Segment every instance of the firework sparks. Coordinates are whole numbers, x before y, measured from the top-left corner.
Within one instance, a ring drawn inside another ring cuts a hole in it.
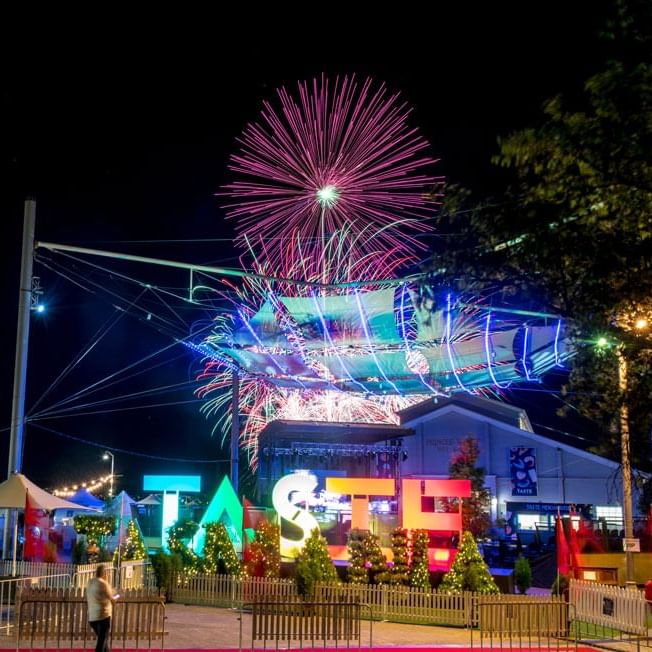
[[[416,236],[431,229],[427,221],[437,206],[427,189],[442,179],[423,172],[434,161],[424,153],[429,143],[407,122],[410,111],[396,94],[389,94],[384,86],[374,87],[370,79],[360,84],[353,78],[346,77],[330,82],[324,78],[299,84],[297,100],[285,88],[278,91],[278,106],[265,102],[260,121],[248,125],[240,139],[241,151],[232,156],[230,169],[243,178],[225,186],[224,193],[234,200],[227,207],[228,216],[237,218],[242,241],[246,240],[265,261],[265,266],[279,276],[331,282],[358,280],[373,271],[372,277],[392,276],[399,265],[415,261],[415,254],[425,247]]]

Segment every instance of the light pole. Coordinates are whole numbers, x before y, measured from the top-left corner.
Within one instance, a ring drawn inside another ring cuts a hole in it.
[[[625,538],[624,547],[626,566],[626,586],[637,587],[634,578],[633,539],[634,535],[633,526],[632,481],[630,450],[629,408],[627,401],[628,381],[628,365],[624,343],[618,343],[615,348],[618,364],[618,381],[621,398],[619,413],[619,426],[621,438],[621,457],[623,492],[623,509],[624,531]],[[648,330],[649,323],[647,319],[640,316],[632,323],[625,318],[620,320],[620,325],[640,336]],[[602,348],[609,345],[607,339],[603,337],[598,340],[598,346]]]
[[[108,451],[103,454],[102,459],[105,460],[111,459],[110,482],[109,495],[112,499],[113,495],[114,485],[114,454]]]
[[[626,574],[626,586],[636,585],[634,578],[633,555],[631,548],[631,540],[633,536],[632,490],[631,475],[629,414],[626,396],[628,381],[628,366],[621,344],[616,349],[618,361],[618,372],[619,388],[622,398],[619,414],[621,441],[621,456],[623,491],[623,507],[625,542]]]

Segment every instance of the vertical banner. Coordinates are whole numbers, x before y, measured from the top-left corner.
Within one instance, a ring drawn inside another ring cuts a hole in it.
[[[49,523],[49,517],[46,511],[30,499],[29,492],[26,492],[26,499],[24,525],[24,542],[23,559],[30,561],[43,561],[45,545],[48,539]]]
[[[509,455],[509,463],[512,488],[512,496],[537,496],[536,450],[535,448],[518,447],[511,447]]]

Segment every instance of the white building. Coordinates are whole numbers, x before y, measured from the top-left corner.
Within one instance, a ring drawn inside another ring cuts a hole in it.
[[[535,526],[550,527],[557,512],[568,513],[570,505],[575,505],[579,511],[590,512],[594,519],[605,518],[612,528],[622,529],[622,487],[619,466],[616,462],[535,433],[524,410],[494,400],[468,395],[457,395],[451,398],[430,399],[399,413],[401,427],[412,429],[415,434],[402,439],[408,458],[401,465],[401,476],[447,477],[451,457],[463,439],[469,437],[477,439],[480,450],[479,466],[485,469],[487,486],[492,494],[493,517],[503,517],[511,521],[512,527],[532,530]]]

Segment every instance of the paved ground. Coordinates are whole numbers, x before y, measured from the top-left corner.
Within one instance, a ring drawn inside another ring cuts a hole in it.
[[[200,607],[171,604],[166,607],[168,637],[165,648],[186,648],[207,649],[214,648],[239,648],[239,613],[234,611],[209,607]],[[441,645],[468,646],[470,642],[470,635],[468,630],[463,629],[375,622],[373,626],[373,644],[380,647],[399,646],[424,646]],[[243,646],[250,647],[250,617],[245,613],[243,623]],[[369,624],[364,621],[362,645],[369,645]]]

